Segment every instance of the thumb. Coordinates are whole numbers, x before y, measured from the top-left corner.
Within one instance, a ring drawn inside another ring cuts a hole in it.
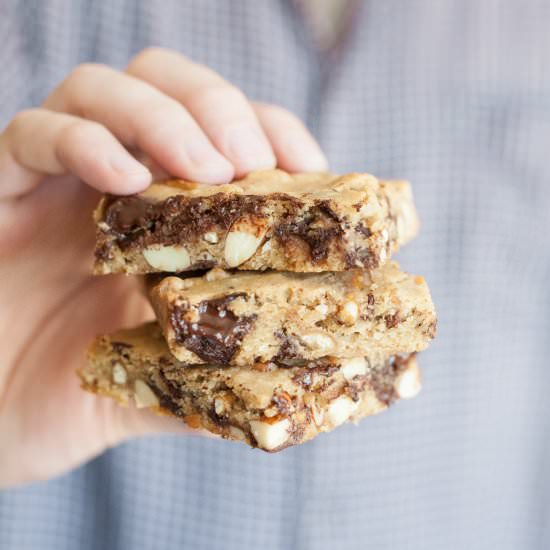
[[[108,446],[115,445],[127,439],[146,435],[163,434],[171,434],[192,435],[204,437],[219,437],[205,430],[195,427],[194,423],[186,423],[183,419],[174,417],[159,410],[153,410],[145,408],[137,408],[133,403],[126,407],[121,407],[115,404],[115,408],[112,413],[117,417],[113,425],[118,427],[111,431],[111,435],[106,442]]]

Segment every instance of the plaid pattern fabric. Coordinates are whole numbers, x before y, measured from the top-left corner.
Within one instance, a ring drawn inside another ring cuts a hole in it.
[[[421,236],[399,255],[404,267],[427,276],[440,317],[440,336],[421,360],[425,376],[423,394],[357,426],[345,426],[306,445],[270,456],[229,442],[160,436],[126,443],[64,477],[0,493],[0,549],[258,549],[545,549],[550,547],[549,347],[550,305],[550,4],[545,0],[365,0],[342,47],[323,59],[314,48],[306,27],[290,1],[224,0],[45,0],[33,2],[6,0],[0,4],[0,122],[4,125],[17,110],[37,103],[76,64],[90,59],[122,67],[141,48],[154,44],[174,48],[220,72],[254,98],[281,104],[301,116],[318,137],[336,171],[363,170],[386,176],[412,179],[423,225]]]

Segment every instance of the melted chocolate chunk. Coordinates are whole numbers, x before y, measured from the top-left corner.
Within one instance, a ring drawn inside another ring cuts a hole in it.
[[[240,346],[243,338],[249,332],[256,317],[255,315],[238,317],[232,312],[227,309],[227,304],[239,297],[246,295],[242,293],[236,293],[216,299],[202,301],[198,306],[199,321],[190,323],[183,318],[188,309],[181,306],[174,307],[171,313],[170,320],[176,335],[176,341],[205,361],[216,364],[228,364]]]
[[[275,227],[274,234],[278,241],[284,246],[288,244],[292,239],[299,239],[308,245],[311,259],[315,263],[321,262],[327,259],[331,244],[334,241],[339,242],[343,236],[343,230],[339,218],[326,203],[328,201],[319,201],[315,208],[311,209],[306,217],[299,221],[295,221],[292,217],[287,221],[283,221],[279,225]]]
[[[133,231],[140,228],[148,227],[154,219],[158,218],[157,206],[154,204],[138,196],[116,197],[108,197],[108,205],[105,210],[104,219],[111,229],[119,234]]]
[[[334,228],[312,227],[307,219],[299,222],[294,222],[287,224],[281,224],[276,227],[275,232],[276,236],[284,246],[291,238],[298,238],[305,242],[309,248],[311,260],[316,263],[326,260],[330,247],[330,242],[342,233],[340,228],[336,229]]]
[[[191,240],[213,229],[228,230],[235,221],[245,215],[262,216],[266,198],[261,196],[227,195],[222,192],[208,197],[197,197],[191,198],[181,195],[172,196],[163,201],[154,203],[137,195],[128,197],[110,197],[103,218],[110,228],[110,233],[115,236],[118,245],[123,249],[154,244],[177,244],[184,240]]]
[[[333,220],[339,224],[341,224],[341,220],[339,216],[335,213],[330,204],[330,200],[319,200],[314,202],[319,210],[329,218]]]

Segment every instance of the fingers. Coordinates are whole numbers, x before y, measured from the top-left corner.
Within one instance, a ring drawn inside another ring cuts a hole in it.
[[[175,176],[207,183],[220,183],[230,181],[234,174],[233,166],[212,144],[197,122],[181,104],[144,81],[116,71],[106,66],[89,64],[78,67],[50,96],[43,104],[49,109],[66,112],[96,121],[105,126],[125,145],[141,149],[168,172]]]
[[[137,56],[128,67],[127,75],[101,65],[87,64],[78,67],[45,101],[44,108],[21,112],[0,137],[0,197],[14,196],[32,189],[43,175],[57,175],[71,172],[98,190],[123,194],[141,191],[151,180],[150,171],[132,157],[122,144],[142,152],[159,171],[179,177],[209,183],[223,183],[254,170],[273,168],[277,164],[288,171],[318,171],[326,169],[326,159],[310,133],[296,117],[284,109],[266,104],[251,104],[241,92],[207,68],[193,63],[177,53],[159,49],[150,49]]]
[[[279,167],[290,172],[326,171],[328,167],[327,160],[318,144],[302,122],[294,115],[285,109],[274,105],[259,103],[254,103],[254,108],[262,127],[274,150]]]
[[[97,123],[66,114],[52,112],[45,109],[32,109],[18,114],[0,136],[0,198],[8,198],[24,194],[32,189],[44,175],[60,175],[70,172],[100,191],[126,194],[141,191],[151,182],[151,175],[147,168],[134,159],[109,131],[103,126]]]
[[[127,72],[149,83],[181,103],[195,119],[213,144],[234,165],[236,177],[242,176],[251,171],[256,170],[273,168],[276,163],[274,152],[266,136],[250,103],[241,91],[231,85],[220,76],[206,67],[192,62],[176,52],[152,47],[138,55],[129,65]]]
[[[146,409],[138,409],[133,406],[126,409],[118,407],[116,413],[120,416],[119,421],[120,430],[116,442],[131,437],[150,434],[161,433],[170,433],[189,434],[194,432],[182,420],[167,416],[161,416],[153,412]]]
[[[148,435],[165,434],[193,435],[202,437],[215,438],[220,437],[203,429],[197,429],[189,427],[182,419],[171,416],[159,414],[147,409],[139,409],[131,404],[127,409],[111,402],[108,406],[107,413],[104,418],[106,422],[104,433],[106,436],[108,446],[113,446],[129,438]],[[114,404],[114,408],[110,405]]]

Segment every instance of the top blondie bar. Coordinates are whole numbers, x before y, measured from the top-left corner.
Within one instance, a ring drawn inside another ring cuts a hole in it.
[[[250,270],[274,270],[303,272],[342,271],[353,268],[373,269],[384,263],[392,253],[416,235],[418,228],[418,220],[409,183],[404,181],[381,181],[372,175],[355,173],[339,176],[327,173],[311,173],[291,174],[278,170],[251,173],[244,179],[223,185],[203,185],[181,180],[168,180],[154,183],[142,193],[126,197],[104,196],[94,213],[97,229],[94,272],[98,274],[117,273],[141,274],[159,272],[179,272],[216,267]]]

